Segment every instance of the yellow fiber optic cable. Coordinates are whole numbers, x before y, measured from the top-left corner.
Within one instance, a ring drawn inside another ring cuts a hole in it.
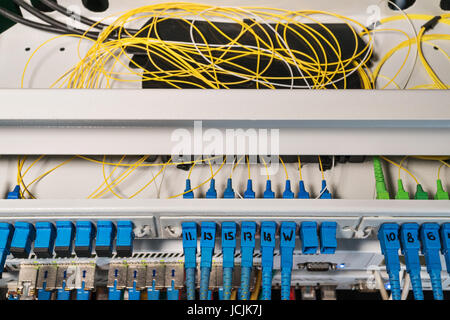
[[[29,197],[32,199],[36,199],[36,198],[29,190],[29,189],[31,186],[32,185],[57,169],[72,161],[76,157],[72,157],[64,161],[58,165],[42,174],[33,180],[25,186],[25,183],[22,178],[21,183],[24,189],[22,196],[23,199],[25,196],[25,192],[28,193]]]
[[[258,270],[255,287],[251,295],[250,300],[258,300],[260,291],[261,290],[262,278],[262,271],[260,270]]]
[[[250,181],[251,177],[250,166],[249,158],[250,157],[246,156],[247,165],[248,173],[248,178]]]
[[[444,165],[445,164],[441,164],[438,168],[438,170],[437,179],[440,180],[440,175],[441,169]]]
[[[301,169],[302,171],[301,166],[302,166],[301,163],[301,159],[299,155],[298,156],[298,164],[299,172],[300,180],[304,180],[302,178],[302,173]]]
[[[114,22],[101,33],[96,41],[80,35],[78,47],[84,38],[93,42],[92,46],[77,64],[64,73],[52,86],[75,88],[110,88],[114,81],[126,82],[149,81],[163,82],[174,88],[180,88],[180,83],[202,88],[227,88],[231,85],[254,81],[257,88],[264,87],[273,89],[277,86],[298,87],[293,81],[305,79],[306,87],[324,89],[328,86],[336,88],[337,81],[341,81],[346,89],[347,76],[356,71],[363,76],[359,69],[371,58],[373,48],[371,35],[368,43],[362,49],[358,43],[358,34],[355,30],[354,24],[364,32],[368,32],[367,28],[357,21],[338,14],[320,11],[292,11],[272,8],[256,7],[237,8],[212,6],[190,3],[166,3],[146,6],[118,14]],[[317,19],[318,15],[329,16],[341,20],[348,25],[355,38],[355,48],[352,56],[343,59],[340,44],[333,32]],[[194,37],[192,42],[175,42],[163,40],[158,33],[158,25],[169,19],[178,19],[187,25],[193,32]],[[208,43],[205,36],[193,22],[185,17],[199,17],[229,42],[221,45]],[[135,48],[144,51],[156,70],[149,70],[139,65],[130,57],[124,48]],[[241,26],[241,32],[235,37],[231,37],[220,29],[213,21],[217,19],[227,20]],[[293,73],[294,69],[300,76],[270,76],[265,73],[276,62],[285,64]],[[288,31],[303,42],[309,50],[309,54],[298,52],[289,46]],[[151,17],[151,22],[133,35],[128,33],[124,25],[144,19],[148,21]],[[237,62],[239,58],[254,57],[256,62],[255,69],[250,69]],[[298,22],[297,18],[307,19],[318,25],[326,34],[319,32],[305,23]],[[241,40],[244,34],[253,37],[255,46],[244,45]],[[228,75],[237,78],[235,81],[223,82],[218,79],[219,75]],[[265,27],[269,24],[277,35],[274,42]],[[172,66],[172,70],[159,66],[154,57]],[[22,79],[22,87],[25,73],[30,61],[35,56],[36,50],[27,62]],[[333,61],[329,61],[327,52],[334,54]],[[63,36],[58,36],[41,45],[38,49],[49,42]],[[291,80],[290,86],[279,81]],[[195,78],[198,83],[182,79]],[[367,78],[364,78],[364,87],[368,87]],[[203,60],[194,59],[195,56],[203,57]],[[262,65],[263,57],[269,59]],[[355,66],[355,60],[363,60]],[[114,33],[118,38],[109,37]],[[117,71],[118,66],[124,71]],[[138,68],[133,71],[130,66]]]
[[[400,165],[393,161],[383,156],[380,156],[380,158],[399,168],[401,167],[402,169],[403,170],[411,176],[416,183],[417,184],[419,184],[419,182],[415,176],[408,170],[405,168],[400,166]]]
[[[196,187],[179,194],[170,197],[167,199],[171,199],[176,198],[182,196],[187,193],[194,191],[201,187],[213,179],[220,171],[223,167],[226,161],[225,157],[221,165],[216,172],[214,172],[212,176],[208,179],[197,186]]]
[[[410,156],[407,156],[403,157],[399,164],[398,175],[398,179],[401,179],[401,171],[403,167],[403,162]]]
[[[111,178],[112,176],[119,166],[114,166],[113,170],[110,173],[106,179],[104,179],[103,183],[86,198],[89,199],[95,195],[105,184],[105,181]],[[123,155],[119,161],[119,165],[126,157],[126,155]],[[102,171],[104,171],[104,164],[102,164]],[[105,158],[104,156],[104,160],[105,162]]]
[[[420,59],[428,74],[433,81],[437,86],[440,89],[448,89],[448,86],[443,83],[431,67],[425,57],[423,53],[422,46],[422,39],[426,30],[423,26],[419,33],[417,42],[418,44],[418,51]]]
[[[325,180],[324,172],[322,162],[320,155],[318,156],[320,168],[322,177],[322,180]]]
[[[259,156],[259,157],[263,162],[266,172],[267,178],[267,180],[270,180],[269,172],[268,167],[265,160],[263,156]]]
[[[285,172],[286,178],[286,180],[289,180],[289,177],[287,169],[285,164],[282,158],[279,156],[279,159],[282,164],[283,167]]]
[[[161,167],[161,168],[155,176],[146,184],[140,189],[133,194],[128,198],[131,199],[135,197],[139,194],[155,181],[160,174],[166,169],[167,165],[171,162],[172,158],[168,158],[170,159],[165,163],[165,165]]]
[[[109,182],[105,181],[107,186],[107,187],[100,191],[97,195],[93,196],[94,199],[97,199],[102,196],[109,192],[113,193],[114,195],[120,199],[122,199],[122,197],[116,193],[113,189],[113,188],[117,186],[121,183],[132,173],[138,168],[140,164],[146,160],[149,156],[143,156],[137,161],[136,161],[134,165],[128,168],[120,175],[109,184]]]
[[[237,166],[244,157],[245,156],[241,156],[239,160],[236,162],[232,168],[230,175],[230,179],[231,179],[234,171]]]

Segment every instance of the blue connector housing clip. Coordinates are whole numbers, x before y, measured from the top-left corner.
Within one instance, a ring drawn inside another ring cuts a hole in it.
[[[14,228],[11,224],[7,223],[0,223],[0,278],[3,271],[7,256],[9,255],[11,242],[14,232]]]
[[[167,289],[166,294],[167,301],[168,300],[174,301],[179,300],[179,290],[178,290],[174,288],[174,285],[173,282],[171,287]]]
[[[385,261],[387,272],[394,272],[398,273],[400,270],[400,266],[399,257],[398,253],[400,249],[399,234],[399,226],[394,223],[384,223],[380,228],[378,233],[378,237],[382,253],[385,257]]]
[[[223,262],[223,268],[234,268],[234,260],[236,245],[236,233],[237,227],[235,222],[222,222],[222,234],[221,238],[222,242]]]
[[[277,224],[272,221],[265,221],[261,223],[260,241],[261,253],[262,279],[261,280],[261,300],[270,300],[271,298],[273,263],[274,251],[276,244],[276,238]]]
[[[401,292],[399,274],[400,268],[400,264],[399,257],[398,253],[400,249],[399,232],[399,226],[394,223],[384,223],[380,228],[378,232],[378,237],[382,253],[384,255],[385,259],[386,270],[389,276],[390,283],[391,287],[392,297],[393,300],[401,300]]]
[[[215,188],[215,179],[211,179],[210,182],[210,186],[206,193],[206,198],[211,199],[216,199],[217,197],[217,192]]]
[[[336,237],[337,227],[337,223],[335,222],[326,221],[321,223],[319,230],[320,238],[320,252],[323,254],[334,254],[337,248],[337,241]]]
[[[439,231],[440,227],[438,223],[423,223],[420,229],[420,236],[422,244],[422,251],[425,257],[427,268],[429,274],[432,287],[433,295],[435,300],[443,300],[443,292],[442,287],[441,274],[442,268],[440,258],[441,244]]]
[[[56,235],[56,228],[52,223],[48,222],[38,222],[35,224],[36,232],[36,237],[34,247],[34,252],[38,258],[49,258],[53,256],[53,252]]]
[[[73,242],[75,234],[75,227],[73,223],[69,221],[56,221],[56,227],[57,233],[55,243],[55,251],[59,257],[70,257],[72,254]]]
[[[216,224],[213,222],[201,222],[201,237],[200,241],[201,257],[200,267],[201,269],[200,292],[200,300],[208,300],[208,295],[210,280],[210,273],[212,265],[212,257],[214,253],[216,230]]]
[[[117,280],[115,280],[114,285],[114,287],[109,287],[108,290],[108,300],[112,300],[117,301],[122,300],[124,294],[123,290],[117,288]]]
[[[194,222],[183,222],[182,227],[183,247],[185,259],[185,268],[196,268],[197,241],[197,224]]]
[[[329,191],[327,185],[326,180],[322,180],[322,187],[321,192],[320,199],[332,199],[332,195]]]
[[[319,247],[319,241],[317,229],[317,223],[310,221],[301,222],[299,235],[300,235],[302,250],[303,254],[315,254]]]
[[[252,180],[250,179],[248,179],[247,184],[247,188],[244,193],[244,198],[247,199],[254,199],[255,197],[255,193],[252,188]]]
[[[441,226],[441,233],[442,249],[442,254],[444,255],[446,263],[446,268],[448,273],[450,274],[450,223],[446,223]]]
[[[305,181],[301,180],[299,182],[299,192],[297,194],[297,198],[302,199],[310,199],[310,195],[309,194],[306,190],[305,187],[304,182]]]
[[[410,276],[410,281],[414,296],[415,300],[422,300],[424,299],[420,274],[421,270],[421,265],[419,257],[420,246],[419,233],[419,225],[416,223],[406,223],[401,226],[400,231],[400,237],[401,249],[405,259],[406,269]]]
[[[34,226],[30,223],[24,222],[16,222],[14,234],[11,243],[10,253],[16,258],[28,258],[31,250],[31,246],[34,240],[36,235]]]
[[[235,197],[235,193],[232,186],[232,180],[230,177],[227,181],[227,186],[224,192],[223,198],[228,199],[234,199]]]
[[[7,194],[7,198],[5,199],[12,200],[21,199],[20,188],[20,187],[18,184],[12,191]]]
[[[416,223],[406,223],[401,226],[400,231],[400,235],[401,249],[403,254],[405,258],[406,269],[408,273],[420,273],[421,267],[419,256],[420,246],[421,248],[419,237],[419,225]]]
[[[37,300],[41,300],[42,301],[47,300],[51,300],[52,294],[53,293],[52,291],[48,291],[44,289],[38,289],[37,296]]]
[[[160,290],[155,290],[152,288],[148,288],[147,291],[147,300],[154,300],[152,301],[160,300]]]
[[[188,191],[192,189],[191,187],[191,183],[190,179],[186,179],[185,186],[186,184],[186,187],[184,191],[183,198],[186,199],[192,199],[194,198],[194,194],[193,191]]]
[[[111,257],[113,250],[113,244],[116,234],[116,227],[112,221],[97,221],[97,227],[96,244],[95,249],[97,256],[102,257]]]
[[[133,288],[128,289],[128,300],[132,300],[133,301],[137,300],[141,300],[141,290],[138,290],[136,287],[136,283],[134,283],[133,286]]]
[[[256,222],[244,221],[241,225],[241,267],[245,267],[252,268],[253,266],[253,256],[256,240],[255,242],[256,226]]]
[[[135,236],[133,229],[134,229],[134,225],[132,221],[118,221],[117,224],[116,250],[118,257],[128,257],[132,256],[133,250],[133,243]]]
[[[83,280],[82,284],[82,288],[76,290],[76,299],[79,300],[83,300],[85,301],[90,300],[91,296],[91,291],[85,289],[85,283]]]
[[[422,243],[422,251],[425,257],[428,272],[429,271],[442,271],[440,256],[441,245],[439,231],[439,225],[436,223],[424,223],[421,227],[420,232],[420,236]]]
[[[293,199],[295,197],[293,192],[292,191],[291,186],[291,182],[290,180],[286,180],[285,185],[285,189],[283,193],[283,198],[288,199]]]
[[[241,223],[241,283],[240,290],[239,294],[240,300],[248,300],[250,296],[250,288],[251,270],[253,266],[253,256],[256,240],[255,242],[256,228],[256,223],[247,221]]]
[[[275,198],[275,194],[272,190],[271,185],[271,180],[267,180],[266,183],[266,188],[263,194],[263,198],[267,199],[271,199]]]
[[[201,256],[201,260],[200,267],[202,268],[206,267],[207,268],[211,268],[212,264],[212,257],[214,253],[215,242],[216,232],[216,224],[213,222],[201,222],[201,237],[200,242]]]
[[[262,253],[261,261],[261,265],[264,270],[264,268],[273,269],[273,256],[276,243],[276,232],[277,226],[275,222],[269,221],[265,221],[261,223],[261,255]]]
[[[78,221],[76,224],[75,253],[76,251],[77,256],[82,257],[90,257],[92,254],[92,249],[94,237],[96,232],[95,227],[93,223],[88,221]]]
[[[236,244],[237,226],[235,222],[223,222],[222,225],[221,237],[222,243],[223,265],[223,288],[219,293],[221,296],[221,300],[225,299],[228,300],[231,298],[232,282]]]
[[[281,262],[281,268],[282,270],[286,268],[290,271],[292,269],[293,259],[293,252],[295,247],[296,233],[297,226],[295,222],[282,222],[280,230],[280,240]],[[317,231],[316,234],[317,236]]]
[[[57,289],[57,300],[70,300],[71,298],[71,291],[67,291],[62,289]]]

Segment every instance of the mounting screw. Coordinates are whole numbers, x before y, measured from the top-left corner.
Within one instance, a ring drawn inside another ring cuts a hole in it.
[[[143,225],[141,226],[137,226],[134,231],[137,238],[151,237],[152,235],[152,230],[150,226],[148,225]]]
[[[179,238],[181,236],[181,232],[180,229],[175,227],[171,225],[169,225],[164,228],[167,233],[168,233],[169,237],[174,238]]]

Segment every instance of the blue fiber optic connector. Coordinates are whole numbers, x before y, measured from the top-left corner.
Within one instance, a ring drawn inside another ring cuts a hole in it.
[[[306,190],[305,187],[304,182],[305,181],[301,180],[299,182],[299,192],[297,194],[297,198],[302,199],[310,199],[310,195],[309,194]]]
[[[334,254],[336,250],[337,246],[336,231],[337,233],[337,222],[326,221],[321,223],[319,230],[320,238],[320,252],[323,254]]]
[[[54,245],[56,237],[56,228],[52,223],[48,222],[36,222],[35,226],[36,230],[36,237],[33,251],[38,258],[49,258],[53,256]]]
[[[247,188],[244,193],[244,198],[247,199],[254,199],[255,197],[255,192],[253,191],[252,184],[252,180],[250,179],[248,179],[247,184]]]
[[[317,223],[310,221],[306,221],[301,223],[299,232],[301,243],[302,250],[303,254],[315,254],[319,247],[319,240],[317,230]]]
[[[116,236],[116,227],[112,221],[97,221],[97,231],[96,240],[95,251],[98,257],[111,257],[113,252],[113,243]]]
[[[392,297],[393,300],[401,300],[401,292],[399,275],[400,269],[400,264],[398,252],[400,250],[399,231],[399,226],[394,223],[384,223],[380,228],[378,232],[378,237],[382,253],[384,255],[385,259],[386,270],[389,276],[390,283],[391,287]]]
[[[22,222],[15,222],[15,229],[13,237],[11,243],[10,251],[12,255],[16,258],[28,258],[31,250],[31,246],[35,238],[36,233],[35,232],[35,228],[32,223]]]
[[[73,245],[73,241],[75,236],[75,227],[73,223],[69,221],[56,221],[56,228],[57,232],[55,243],[55,250],[56,254],[60,257],[70,257],[72,254]]]
[[[223,300],[230,300],[231,296],[232,285],[232,281],[234,265],[234,260],[236,245],[236,233],[237,227],[235,222],[222,222],[222,234],[221,238],[222,242],[223,264]]]
[[[200,283],[200,300],[208,300],[208,293],[209,289],[210,275],[212,264],[212,257],[214,253],[215,242],[216,232],[216,224],[213,222],[201,222],[201,234],[200,245],[201,255],[200,270],[201,274]]]
[[[251,273],[253,266],[253,255],[255,246],[256,224],[255,222],[246,221],[241,223],[241,285],[240,300],[248,300],[250,296],[250,287]]]
[[[263,194],[263,198],[267,199],[271,199],[275,198],[275,194],[272,190],[271,185],[271,180],[267,180],[266,183],[266,188]]]
[[[293,254],[295,246],[297,224],[294,222],[282,222],[280,230],[280,240],[281,262],[281,300],[289,300],[290,298],[291,276],[293,264]]]
[[[232,179],[230,177],[227,181],[227,186],[224,192],[223,198],[228,199],[234,199],[235,197],[235,193],[233,189],[232,183]]]
[[[262,291],[261,300],[271,300],[272,280],[273,265],[273,261],[274,251],[276,243],[276,232],[277,226],[275,222],[269,221],[265,221],[261,223],[261,234],[260,238],[261,244],[261,254],[262,276],[262,283],[261,285]]]
[[[133,229],[134,229],[134,225],[132,221],[118,221],[117,224],[116,250],[118,257],[128,257],[132,256],[133,252],[133,243],[135,236]]]
[[[191,183],[190,179],[186,179],[185,185],[186,185],[183,196],[183,198],[188,199],[192,199],[194,198],[194,194],[191,187]]]
[[[419,232],[419,225],[416,223],[406,223],[401,226],[400,231],[400,239],[402,252],[405,258],[406,270],[410,276],[411,284],[415,300],[424,300],[420,274],[421,270],[421,266],[419,256],[420,247]]]
[[[441,243],[440,241],[439,228],[440,230],[439,224],[435,223],[423,223],[420,229],[420,237],[422,244],[422,251],[425,257],[427,268],[428,273],[429,273],[432,286],[433,295],[435,300],[443,300],[443,294],[441,278],[441,274],[442,268],[440,258]]]
[[[0,222],[0,279],[3,272],[7,256],[9,255],[11,243],[13,236],[14,232],[14,228],[12,224],[2,222],[1,224]]]
[[[446,266],[447,271],[450,275],[450,223],[446,223],[441,226],[441,232],[442,250],[442,254],[445,256]]]
[[[182,228],[183,246],[185,261],[186,282],[187,300],[195,300],[195,279],[196,265],[197,243],[197,224],[194,222],[182,222]]]
[[[293,199],[295,196],[293,192],[292,191],[291,186],[291,182],[290,180],[286,180],[285,185],[285,189],[283,193],[283,198],[288,199]]]

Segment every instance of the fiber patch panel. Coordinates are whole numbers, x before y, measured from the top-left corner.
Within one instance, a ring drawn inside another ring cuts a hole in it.
[[[153,308],[169,303],[173,307],[184,304],[196,310],[206,302],[235,306],[251,301],[257,306],[295,305],[286,300],[329,300],[374,297],[380,300],[448,300],[450,291],[450,212],[448,171],[450,167],[449,37],[450,18],[447,1],[355,0],[328,1],[294,0],[265,1],[251,0],[204,0],[200,3],[166,3],[155,0],[108,1],[104,0],[0,0],[0,300],[35,300],[34,306],[45,300],[109,300],[115,311],[121,300],[159,300]]]

